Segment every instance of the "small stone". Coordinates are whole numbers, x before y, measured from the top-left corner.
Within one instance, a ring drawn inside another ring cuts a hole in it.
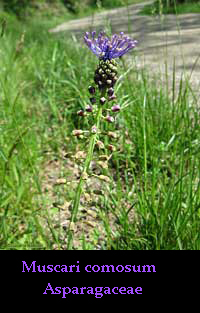
[[[97,213],[92,210],[87,210],[87,214],[94,218],[95,220],[97,216]]]
[[[84,171],[82,174],[82,178],[83,180],[87,180],[88,178],[88,174]]]
[[[108,167],[108,166],[107,162],[99,161],[98,160],[98,164],[104,169],[107,169]]]
[[[61,210],[66,211],[70,209],[71,203],[72,201],[67,202],[67,201],[62,205]]]
[[[57,179],[55,184],[57,185],[66,184],[67,180],[64,178],[60,178],[58,179]]]
[[[109,158],[109,156],[105,155],[100,155],[99,158],[101,160],[105,160],[106,162]]]
[[[93,193],[97,195],[103,195],[103,191],[101,190],[96,189],[92,191],[94,192]]]
[[[110,178],[108,176],[100,175],[99,174],[98,178],[106,182],[110,182]]]
[[[85,221],[83,222],[89,226],[93,227],[94,229],[97,225],[97,223],[95,222],[89,221]]]
[[[85,193],[84,192],[85,199],[87,202],[91,202],[92,200],[91,196],[89,195],[91,194]]]
[[[75,154],[74,158],[75,156],[75,159],[84,159],[86,157],[86,153],[83,151],[79,151]]]
[[[72,221],[69,225],[69,229],[72,231],[75,231],[75,223],[73,222]]]

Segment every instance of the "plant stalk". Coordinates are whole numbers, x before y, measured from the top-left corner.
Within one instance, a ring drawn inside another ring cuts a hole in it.
[[[91,134],[87,156],[85,160],[84,166],[78,185],[76,191],[75,198],[73,204],[72,212],[68,230],[68,244],[67,248],[70,249],[71,241],[73,236],[72,235],[71,225],[76,221],[76,217],[77,215],[80,202],[80,197],[81,197],[84,178],[83,174],[88,172],[89,166],[93,156],[94,148],[98,134],[99,127],[102,114],[102,105],[100,104],[98,108],[98,109],[95,121],[95,125],[97,129],[97,132],[93,134],[94,133]],[[106,90],[104,89],[101,94],[102,98],[105,94]]]

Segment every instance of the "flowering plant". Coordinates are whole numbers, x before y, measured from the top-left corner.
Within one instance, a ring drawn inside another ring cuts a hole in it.
[[[93,116],[94,123],[89,131],[87,129],[86,131],[79,129],[73,131],[72,135],[78,138],[84,138],[84,136],[89,134],[89,140],[87,156],[86,155],[82,173],[77,188],[73,205],[70,224],[75,222],[79,206],[81,194],[83,189],[83,182],[87,180],[89,175],[88,170],[93,157],[94,147],[96,146],[100,151],[104,150],[107,154],[99,155],[100,160],[104,159],[108,161],[116,149],[114,145],[109,143],[105,146],[101,140],[101,136],[106,135],[112,139],[117,139],[117,133],[109,131],[105,133],[101,131],[101,122],[114,123],[115,121],[115,114],[120,111],[120,105],[116,101],[116,96],[114,93],[114,86],[118,78],[117,75],[117,62],[114,60],[121,57],[135,47],[137,41],[130,38],[121,31],[120,35],[115,34],[110,38],[105,35],[105,32],[100,32],[95,39],[96,31],[90,32],[85,32],[84,40],[89,49],[99,58],[99,64],[94,74],[94,81],[97,87],[93,86],[89,86],[88,89],[90,96],[90,104],[86,105],[85,110],[78,110],[77,115],[83,118],[87,117],[89,114]],[[109,176],[99,175],[93,175],[106,182],[110,181]],[[101,160],[99,162],[104,169],[108,167]],[[100,94],[98,98],[96,98],[96,93],[98,89]],[[115,101],[111,107],[110,103],[111,101]],[[71,236],[69,236],[69,244],[71,240]],[[110,156],[106,155],[111,152]],[[70,225],[69,227],[69,233],[70,231]]]

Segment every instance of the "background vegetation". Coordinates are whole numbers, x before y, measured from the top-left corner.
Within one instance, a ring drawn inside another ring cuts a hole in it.
[[[9,12],[11,12],[22,18],[28,14],[30,14],[35,9],[39,9],[43,7],[59,6],[63,5],[66,9],[75,14],[82,13],[84,10],[89,11],[92,9],[101,8],[111,8],[118,7],[134,3],[141,2],[141,0],[111,0],[113,1],[107,0],[85,0],[81,1],[77,0],[11,0],[7,1],[5,0],[1,0],[0,2],[3,9]]]
[[[2,9],[8,12],[13,13],[19,18],[22,19],[31,15],[40,10],[48,9],[53,9],[53,10],[63,14],[67,14],[64,9],[75,16],[77,15],[81,16],[89,14],[97,9],[109,9],[124,6],[145,1],[141,0],[85,0],[81,1],[77,0],[10,0],[8,1],[4,0],[0,0],[0,5]],[[171,14],[192,13],[196,13],[200,12],[200,0],[156,0],[151,4],[147,5],[141,12],[143,14],[159,14],[161,13],[166,14],[170,13]]]
[[[196,13],[200,13],[200,1],[198,0],[157,0],[150,4],[147,5],[141,10],[140,14],[148,15],[165,14],[177,14]]]

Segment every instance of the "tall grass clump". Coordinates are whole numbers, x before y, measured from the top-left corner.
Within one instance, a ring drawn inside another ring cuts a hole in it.
[[[1,133],[0,152],[1,156],[0,163],[0,181],[1,185],[0,192],[1,222],[1,245],[11,249],[30,248],[50,248],[52,245],[40,225],[39,220],[41,216],[49,216],[45,208],[46,204],[44,199],[41,181],[42,163],[49,150],[54,152],[52,158],[56,158],[57,152],[66,135],[66,130],[70,125],[70,106],[74,98],[72,88],[69,96],[66,81],[66,76],[71,76],[71,82],[75,76],[74,68],[71,64],[67,54],[63,49],[61,40],[56,41],[50,36],[45,28],[35,23],[21,23],[12,16],[4,14],[6,25],[1,41],[1,73],[0,77],[1,107]],[[76,82],[73,82],[74,88],[76,88]],[[68,116],[69,121],[65,122]],[[71,84],[69,79],[67,83]]]

